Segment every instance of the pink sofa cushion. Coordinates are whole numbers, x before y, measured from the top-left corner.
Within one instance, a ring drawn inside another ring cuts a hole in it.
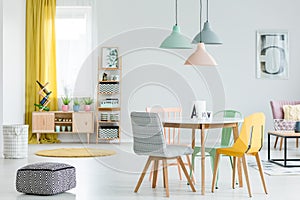
[[[273,119],[284,119],[284,114],[282,106],[285,105],[293,105],[300,104],[300,101],[291,101],[285,100],[275,101],[271,100],[270,103],[272,111],[273,117]]]

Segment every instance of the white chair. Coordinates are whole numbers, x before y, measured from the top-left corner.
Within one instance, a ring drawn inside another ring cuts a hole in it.
[[[139,188],[150,165],[153,160],[154,164],[154,169],[152,181],[152,188],[156,187],[159,162],[162,161],[163,167],[163,184],[166,189],[166,196],[169,197],[168,174],[168,167],[167,160],[176,159],[180,165],[191,188],[193,192],[196,192],[195,188],[186,169],[181,157],[183,155],[190,155],[193,153],[193,149],[191,147],[178,145],[167,145],[164,139],[163,127],[158,114],[157,113],[141,112],[132,112],[131,117],[132,129],[134,141],[133,147],[134,151],[137,155],[145,155],[149,156],[145,166],[140,177],[136,186],[134,192],[138,192]]]

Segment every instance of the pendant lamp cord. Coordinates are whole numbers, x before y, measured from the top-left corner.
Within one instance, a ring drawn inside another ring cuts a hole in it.
[[[178,7],[177,4],[177,0],[175,0],[175,24],[177,27],[177,14],[178,16],[177,11]]]
[[[199,14],[200,18],[200,27],[199,38],[200,42],[199,40],[200,44],[202,41],[201,42],[201,37],[202,23],[202,0],[200,0],[200,10]]]
[[[209,14],[208,15],[209,11],[209,0],[207,0],[207,14],[206,12],[207,16],[206,19],[208,22],[208,18]]]

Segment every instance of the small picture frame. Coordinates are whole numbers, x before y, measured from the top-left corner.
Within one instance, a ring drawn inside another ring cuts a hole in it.
[[[256,73],[256,77],[260,79],[288,79],[289,75],[289,59],[288,36],[288,31],[282,31],[277,30],[273,31],[257,31],[257,60]]]
[[[116,47],[103,47],[102,50],[102,67],[105,68],[119,68],[119,55],[118,48]]]

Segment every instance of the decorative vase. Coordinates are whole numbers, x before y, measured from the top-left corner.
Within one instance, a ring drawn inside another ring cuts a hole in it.
[[[73,105],[73,110],[74,112],[78,112],[80,108],[80,105]]]
[[[69,106],[67,105],[62,105],[62,111],[67,112],[69,110]]]
[[[90,111],[91,110],[91,106],[89,105],[85,105],[84,108],[85,111]]]

